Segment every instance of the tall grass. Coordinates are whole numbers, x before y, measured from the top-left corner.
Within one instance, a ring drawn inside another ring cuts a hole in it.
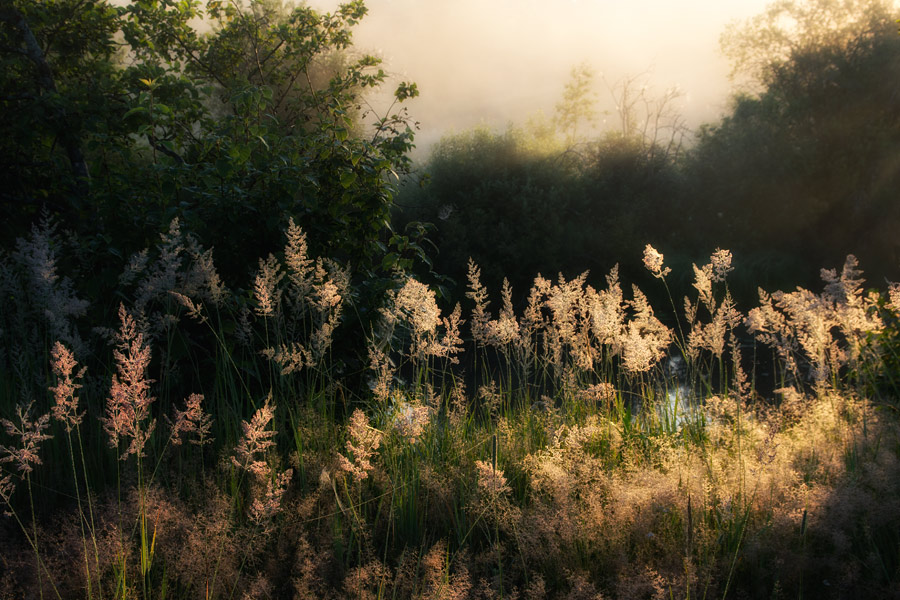
[[[674,320],[665,324],[636,285],[627,293],[614,268],[597,289],[588,277],[536,279],[518,313],[514,289],[504,283],[495,315],[477,265],[469,263],[467,306],[443,312],[429,286],[401,273],[366,331],[352,332],[366,356],[349,356],[332,343],[355,307],[349,269],[308,255],[304,233],[290,222],[283,252],[261,260],[246,289],[230,288],[217,276],[212,255],[175,222],[155,246],[131,258],[115,290],[89,302],[78,297],[89,282],[84,272],[69,279],[56,273],[67,244],[48,224],[40,225],[0,265],[3,444],[0,448],[0,597],[121,598],[525,598],[799,597],[883,595],[896,588],[900,563],[900,430],[895,413],[897,290],[867,292],[853,256],[838,270],[822,270],[823,291],[760,292],[760,305],[743,314],[728,291],[732,254],[720,249],[694,271],[693,291],[679,303],[673,297],[663,256],[648,245],[643,261],[670,302]],[[769,386],[756,358],[773,355]]]

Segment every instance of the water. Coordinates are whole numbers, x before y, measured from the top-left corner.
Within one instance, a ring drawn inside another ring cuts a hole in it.
[[[683,358],[678,355],[668,358],[664,368],[665,377],[655,395],[655,411],[660,423],[675,431],[682,429],[685,425],[696,422],[703,412],[702,403],[698,398],[684,382],[686,368]]]

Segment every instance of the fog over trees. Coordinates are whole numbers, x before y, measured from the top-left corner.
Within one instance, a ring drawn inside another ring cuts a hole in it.
[[[897,94],[895,70],[900,56],[892,4],[879,2],[822,2],[778,2],[757,17],[730,25],[722,34],[721,45],[733,66],[734,91],[726,114],[691,131],[685,125],[679,90],[653,88],[653,74],[639,73],[610,82],[585,65],[574,68],[550,119],[524,121],[507,128],[480,128],[444,138],[434,149],[424,169],[432,178],[430,187],[406,189],[400,203],[414,208],[411,214],[437,224],[442,271],[460,277],[467,254],[484,264],[496,265],[496,277],[521,271],[521,286],[531,272],[574,274],[588,268],[600,273],[635,253],[644,240],[651,240],[688,262],[718,246],[732,248],[749,277],[744,293],[751,299],[760,280],[780,285],[855,252],[876,279],[893,275],[898,267],[898,245],[893,241],[898,217],[892,190],[896,186]],[[602,131],[589,128],[601,112],[608,122]],[[603,110],[603,99],[612,100],[613,109]]]

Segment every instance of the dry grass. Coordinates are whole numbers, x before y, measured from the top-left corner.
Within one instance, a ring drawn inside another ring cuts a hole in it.
[[[122,278],[115,330],[81,322],[89,304],[76,296],[76,283],[58,276],[53,228],[40,227],[1,263],[4,443],[0,446],[0,597],[119,598],[554,598],[885,597],[900,589],[900,436],[889,362],[898,308],[875,292],[864,292],[857,262],[849,256],[841,272],[823,270],[824,290],[760,293],[760,306],[742,315],[727,290],[732,254],[718,249],[707,264],[694,267],[694,295],[683,300],[677,323],[663,324],[637,286],[626,299],[615,268],[598,290],[584,276],[555,283],[538,276],[521,314],[515,314],[513,291],[504,283],[496,319],[476,265],[470,263],[468,328],[460,306],[443,315],[431,289],[411,277],[399,278],[368,333],[368,389],[353,389],[331,344],[350,305],[350,274],[334,262],[308,257],[303,232],[290,223],[284,253],[261,261],[249,295],[230,291],[216,275],[211,256],[175,223],[157,247],[135,256]],[[774,398],[762,397],[748,350],[772,349],[778,373]],[[669,292],[664,257],[648,245],[644,264]]]

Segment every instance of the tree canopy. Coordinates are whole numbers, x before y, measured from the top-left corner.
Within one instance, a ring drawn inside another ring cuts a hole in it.
[[[390,210],[397,178],[408,170],[415,126],[397,104],[417,94],[416,84],[401,83],[395,93],[395,104],[384,115],[375,115],[363,101],[365,92],[387,81],[376,57],[352,50],[352,29],[368,12],[362,0],[348,2],[329,15],[272,0],[138,0],[118,7],[105,0],[13,0],[0,9],[0,151],[0,195],[11,240],[43,211],[59,217],[67,227],[117,256],[141,248],[176,217],[216,249],[225,269],[244,276],[251,266],[244,263],[277,247],[288,216],[306,229],[314,249],[367,271],[381,267],[390,232]]]
[[[891,3],[875,1],[834,2],[827,0],[810,0],[802,2],[777,2],[758,17],[731,29],[723,39],[724,49],[733,57],[736,67],[752,74],[763,89],[735,96],[732,110],[720,123],[703,128],[688,163],[693,189],[686,195],[693,202],[685,211],[696,216],[696,225],[709,232],[715,243],[754,252],[763,249],[818,265],[838,263],[848,252],[855,252],[871,271],[885,275],[895,271],[900,259],[895,234],[900,218],[895,191],[900,181],[896,158],[900,134],[900,44]]]

